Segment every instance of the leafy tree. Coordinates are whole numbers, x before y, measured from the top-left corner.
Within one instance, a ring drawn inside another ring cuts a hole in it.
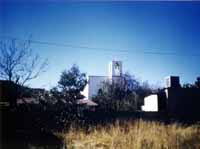
[[[104,110],[105,111],[128,111],[135,110],[137,105],[137,103],[136,99],[138,98],[136,93],[135,90],[139,88],[139,83],[132,77],[128,74],[124,74],[123,77],[117,78],[114,77],[112,81],[109,80],[104,82],[103,83],[102,87],[98,92],[97,96],[96,96],[92,99],[99,104],[100,108]]]
[[[145,97],[151,94],[152,93],[152,89],[148,82],[146,81],[142,82],[141,82],[138,89],[134,91],[136,92],[138,96],[137,95],[138,99],[137,97],[138,107],[139,110],[144,103],[144,97]]]
[[[133,111],[137,109],[143,104],[143,100],[145,96],[149,95],[152,91],[148,83],[149,82],[145,82],[141,83],[137,80],[136,81],[135,77],[130,75],[130,74],[127,73],[122,76],[123,77],[117,78],[116,77],[116,81],[110,81],[103,82],[102,88],[99,90],[97,96],[96,96],[92,99],[99,104],[100,108],[106,111],[114,110],[115,111]]]
[[[50,92],[50,96],[48,101],[50,101],[53,105],[53,109],[50,109],[50,111],[54,110],[53,114],[54,113],[52,117],[54,118],[54,120],[59,127],[62,128],[66,127],[70,123],[73,121],[79,120],[78,119],[78,113],[76,101],[79,99],[85,97],[79,93],[83,90],[87,83],[86,75],[85,73],[81,73],[77,65],[73,65],[69,70],[66,70],[62,72],[60,78],[58,82],[58,86],[51,89]]]
[[[84,97],[80,92],[83,91],[84,87],[86,86],[87,82],[86,74],[85,73],[81,73],[77,65],[73,65],[70,70],[66,71],[63,71],[61,75],[60,80],[58,82],[58,87],[60,90],[63,96],[67,101],[76,102],[77,99],[80,99]]]
[[[183,83],[183,88],[196,88],[194,84],[186,83],[184,85]]]
[[[47,65],[47,60],[41,61],[39,56],[38,55],[34,55],[31,48],[29,40],[23,42],[19,42],[21,41],[14,39],[10,39],[12,40],[6,40],[0,41],[0,79],[3,79],[7,80],[12,81],[23,86],[23,85],[29,81],[38,77],[45,69]]]
[[[200,77],[197,77],[197,79],[194,84],[187,83],[183,84],[183,88],[200,88]]]

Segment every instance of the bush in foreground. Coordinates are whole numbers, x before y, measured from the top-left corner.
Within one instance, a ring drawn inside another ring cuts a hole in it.
[[[148,122],[140,120],[136,121],[132,121],[124,123],[117,122],[114,124],[106,126],[97,126],[90,129],[89,130],[81,129],[78,130],[72,127],[69,132],[65,133],[57,133],[56,136],[61,137],[67,146],[67,148],[88,149],[98,148],[113,149],[167,149],[171,148],[184,149],[189,148],[196,149],[200,149],[200,128],[199,124],[187,126],[181,125],[176,123],[167,125],[157,122]]]

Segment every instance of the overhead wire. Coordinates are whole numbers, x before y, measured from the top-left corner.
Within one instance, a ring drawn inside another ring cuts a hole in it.
[[[25,41],[29,41],[30,43],[44,45],[60,47],[66,47],[88,50],[96,52],[98,51],[111,52],[120,53],[124,53],[129,54],[131,52],[137,53],[141,53],[151,55],[164,55],[181,56],[200,56],[200,53],[181,53],[165,51],[150,50],[151,49],[147,50],[132,50],[128,49],[124,50],[120,49],[104,48],[93,47],[87,46],[78,45],[70,44],[61,43],[45,41],[34,40],[30,39],[26,40],[15,37],[9,36],[0,36],[0,38],[14,39],[16,40]]]

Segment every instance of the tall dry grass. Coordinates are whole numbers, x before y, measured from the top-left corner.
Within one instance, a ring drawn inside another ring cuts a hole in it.
[[[200,127],[197,123],[196,125],[185,126],[178,124],[172,124],[166,125],[162,123],[156,122],[148,122],[140,120],[135,121],[130,121],[122,124],[119,122],[114,123],[116,124],[105,126],[99,126],[89,129],[91,130],[78,129],[78,130],[73,127],[66,133],[57,133],[57,135],[61,137],[64,141],[68,148],[83,149],[200,149]]]

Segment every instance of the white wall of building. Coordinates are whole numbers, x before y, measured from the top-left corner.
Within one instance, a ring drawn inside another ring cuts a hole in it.
[[[151,95],[144,98],[144,106],[142,106],[142,110],[144,111],[148,111],[151,112],[149,111],[156,112],[158,111],[158,96],[156,95]]]
[[[88,84],[87,84],[84,89],[81,93],[81,94],[85,96],[86,99],[88,99],[88,92],[89,92],[88,88]]]
[[[92,99],[93,96],[97,95],[99,89],[102,88],[103,84],[103,82],[107,81],[108,79],[108,77],[106,76],[89,76],[88,85],[88,99]]]
[[[123,81],[120,78],[120,77],[122,74],[122,62],[120,61],[111,61],[108,65],[108,76],[88,76],[88,83],[85,88],[83,92],[80,92],[88,99],[92,99],[93,96],[97,95],[99,89],[102,88],[103,84],[103,82],[110,80],[114,80],[113,81],[121,83],[119,82]],[[113,82],[111,81],[109,81],[111,82]]]

